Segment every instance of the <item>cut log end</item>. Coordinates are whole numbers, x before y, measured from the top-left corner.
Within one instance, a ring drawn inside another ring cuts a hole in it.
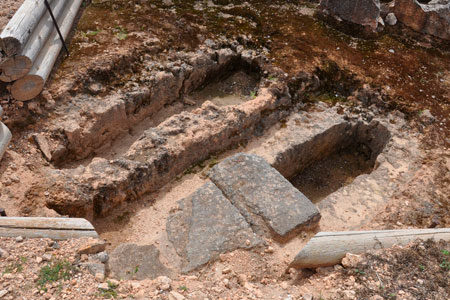
[[[18,80],[12,85],[11,92],[12,95],[16,100],[23,101],[31,100],[40,94],[43,89],[45,83],[42,77],[35,75],[26,75],[26,76]]]
[[[0,76],[0,80],[6,82],[11,82],[19,79],[25,76],[30,70],[32,65],[32,61],[27,57],[22,55],[18,55],[9,58],[0,64],[0,70],[1,72]]]
[[[0,40],[0,45],[6,56],[10,57],[18,53],[19,53],[20,50],[22,46],[21,42],[16,38],[12,37],[5,37]]]

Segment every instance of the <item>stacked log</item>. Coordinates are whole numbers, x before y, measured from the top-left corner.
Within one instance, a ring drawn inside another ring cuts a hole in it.
[[[63,45],[57,32],[56,28],[43,0],[25,0],[22,5],[10,21],[0,36],[0,47],[4,54],[0,56],[0,81],[9,82],[13,82],[11,89],[12,96],[17,100],[23,101],[30,100],[39,95],[43,88],[45,83],[48,78]],[[60,28],[63,38],[66,39],[71,29],[79,9],[83,0],[75,0],[71,1],[61,0],[47,0]]]

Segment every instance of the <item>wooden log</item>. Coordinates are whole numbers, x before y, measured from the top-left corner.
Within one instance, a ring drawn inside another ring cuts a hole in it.
[[[49,76],[63,45],[55,29],[52,33],[47,41],[42,48],[28,75],[25,76],[15,82],[11,89],[11,94],[16,100],[25,101],[30,100],[39,95],[43,88],[45,83]],[[84,0],[73,0],[70,4],[65,7],[59,19],[63,22],[58,21],[63,38],[66,39],[71,29],[82,2]]]
[[[12,137],[10,130],[1,122],[0,123],[0,160],[2,159],[5,152],[10,141]]]
[[[2,72],[0,79],[5,82],[12,82],[26,75],[30,70],[33,63],[37,57],[43,46],[48,39],[50,35],[55,28],[53,21],[48,11],[45,11],[35,29],[19,54],[8,58],[2,63],[0,63],[0,69]],[[55,1],[50,5],[54,14],[55,18],[59,17],[68,1],[62,1]]]
[[[0,80],[6,82],[11,82],[16,80],[24,76],[28,73],[31,68],[32,64],[31,60],[27,56],[17,55],[12,57],[11,57],[4,61],[0,66],[1,73],[0,76]]]
[[[98,235],[91,223],[84,219],[76,218],[45,218],[33,217],[29,218],[23,217],[0,217],[0,236],[5,237],[13,237],[20,236],[30,238],[39,238],[64,239],[86,237],[91,237],[98,238]]]
[[[47,9],[43,0],[25,0],[21,6],[14,15],[0,35],[0,46],[7,56],[11,56],[17,54],[22,48],[28,40],[29,37],[34,30]],[[54,0],[48,0],[49,4]]]
[[[340,263],[347,253],[360,254],[372,250],[387,248],[397,245],[403,246],[417,239],[427,240],[429,239],[450,241],[450,228],[444,228],[440,229],[418,229],[396,230],[374,231],[325,232],[321,232],[315,235],[297,255],[294,259],[290,266],[294,268],[314,268],[326,266],[331,266]]]

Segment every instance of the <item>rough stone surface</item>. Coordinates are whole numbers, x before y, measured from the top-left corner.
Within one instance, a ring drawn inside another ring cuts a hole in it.
[[[78,252],[79,255],[86,254],[95,254],[101,252],[103,252],[106,248],[106,242],[102,240],[91,238],[82,241],[81,243]]]
[[[388,13],[385,19],[386,23],[387,24],[391,26],[392,26],[396,25],[397,21],[397,19],[394,13]]]
[[[257,98],[237,106],[219,107],[208,101],[204,103],[202,107],[191,112],[183,112],[168,119],[158,126],[145,131],[123,156],[113,160],[107,160],[103,158],[96,158],[87,166],[81,166],[75,169],[53,170],[48,174],[49,196],[47,202],[49,207],[61,213],[73,216],[84,216],[94,211],[96,215],[104,215],[112,209],[116,208],[126,201],[136,200],[145,193],[156,191],[190,166],[208,158],[212,154],[226,148],[248,140],[255,135],[259,134],[287,113],[280,108],[290,105],[290,99],[286,97],[275,97],[269,89],[262,89]]]
[[[162,264],[159,259],[160,251],[153,245],[149,245],[139,246],[135,244],[120,244],[111,254],[108,264],[110,270],[113,276],[118,279],[136,279],[140,280],[147,279],[153,279],[159,276],[168,275],[172,272]]]
[[[211,261],[219,258],[219,254],[241,248],[251,248],[261,243],[243,217],[239,212],[212,182],[208,182],[187,198],[179,202],[179,211],[169,217],[167,221],[167,232],[169,240],[172,242],[178,254],[185,260],[183,268],[183,271],[188,272]]]
[[[91,274],[95,276],[98,274],[104,275],[103,276],[104,278],[105,274],[105,265],[101,263],[98,263],[88,262],[86,263],[81,263],[80,266],[85,267],[88,269]]]
[[[284,236],[294,230],[302,226],[315,224],[320,220],[320,214],[315,205],[294,187],[277,171],[273,168],[261,157],[254,155],[241,153],[226,159],[211,170],[209,174],[211,179],[222,191],[241,211],[245,216],[252,219],[251,215],[260,215],[268,225],[277,235]]]
[[[376,30],[378,26],[378,22],[380,15],[380,4],[379,0],[321,0],[321,7],[327,10],[330,14],[338,17],[350,22],[364,26],[369,26],[372,30]]]
[[[426,4],[422,4],[415,0],[396,0],[394,10],[395,14],[399,21],[416,31],[435,36],[446,40],[450,40],[450,1],[434,0]]]

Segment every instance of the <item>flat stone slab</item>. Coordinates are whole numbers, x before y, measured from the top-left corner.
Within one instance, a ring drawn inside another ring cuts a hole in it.
[[[159,276],[168,276],[172,272],[162,264],[159,259],[160,253],[158,249],[153,245],[148,245],[140,246],[135,244],[127,243],[126,244],[122,244],[115,248],[110,257],[108,264],[110,270],[114,278],[121,279],[135,279],[140,280],[149,279],[153,279]]]
[[[220,254],[240,248],[248,249],[253,247],[262,243],[239,212],[212,182],[208,182],[190,196],[178,202],[179,210],[167,218],[167,232],[169,240],[172,242],[177,252],[184,260],[182,268],[182,272],[188,272],[218,258]]]
[[[232,203],[241,210],[242,214],[251,218],[256,215],[261,216],[269,227],[279,236],[284,237],[292,231],[301,227],[318,223],[320,219],[320,213],[313,203],[299,191],[275,169],[268,164],[263,158],[252,154],[240,153],[226,159],[214,167],[209,173],[209,177]]]

